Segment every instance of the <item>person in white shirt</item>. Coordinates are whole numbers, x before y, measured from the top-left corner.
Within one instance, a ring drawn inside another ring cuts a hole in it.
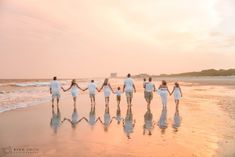
[[[148,82],[147,83],[146,78],[144,78],[143,81],[144,94],[144,97],[147,102],[146,97],[146,93],[147,95],[146,89],[146,85]]]
[[[60,93],[60,91],[62,88],[60,83],[57,79],[57,77],[53,77],[53,81],[51,81],[50,88],[50,93],[52,96],[52,107],[54,107],[54,100],[56,97],[57,101],[57,107],[59,105]]]
[[[135,87],[134,82],[131,78],[131,74],[129,74],[128,73],[127,78],[128,79],[124,80],[123,92],[127,93],[126,94],[127,102],[128,105],[131,105],[133,96],[133,92],[136,92],[136,88]]]
[[[155,85],[152,83],[152,79],[153,78],[149,77],[149,81],[150,82],[146,83],[145,88],[145,98],[148,104],[148,109],[150,106],[150,104],[153,98],[153,92],[156,91]]]
[[[121,88],[119,86],[115,92],[117,103],[118,107],[119,107],[121,99]]]
[[[97,90],[98,92],[98,89],[95,83],[94,84],[94,80],[90,80],[92,81],[87,85],[89,86],[82,91],[84,91],[88,89],[90,98],[91,100],[91,105],[94,103],[95,106],[95,95]]]

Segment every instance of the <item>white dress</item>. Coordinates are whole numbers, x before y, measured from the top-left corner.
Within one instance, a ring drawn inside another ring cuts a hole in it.
[[[73,85],[71,89],[72,98],[73,97],[77,97],[78,93],[78,87],[75,85]]]
[[[174,94],[174,98],[175,100],[179,100],[181,97],[181,93],[179,88],[177,87],[175,87],[173,94]]]
[[[105,97],[109,97],[111,93],[111,89],[110,89],[109,85],[104,85],[103,89],[104,88],[103,92],[104,90],[104,95]]]
[[[168,95],[168,93],[167,88],[160,88],[158,91],[158,92],[161,97],[162,103],[163,105],[167,105]]]

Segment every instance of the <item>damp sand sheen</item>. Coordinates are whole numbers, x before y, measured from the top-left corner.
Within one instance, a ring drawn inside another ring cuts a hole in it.
[[[19,156],[62,157],[66,156],[97,157],[107,157],[111,156],[116,157],[122,156],[127,157],[190,157],[235,157],[235,84],[225,80],[224,84],[220,79],[218,83],[214,80],[206,80],[202,81],[182,81],[181,86],[183,93],[183,97],[180,102],[178,114],[175,110],[175,106],[173,96],[169,97],[167,112],[163,111],[160,97],[155,93],[149,111],[146,102],[145,103],[141,80],[134,80],[137,87],[137,93],[135,93],[131,109],[131,116],[126,103],[125,95],[123,93],[119,111],[118,111],[115,95],[111,95],[109,107],[109,116],[112,121],[108,126],[104,126],[99,120],[94,124],[91,125],[88,121],[83,120],[74,126],[68,121],[61,122],[64,118],[73,119],[80,119],[85,117],[89,120],[91,108],[89,97],[86,92],[82,93],[78,96],[76,114],[74,114],[73,101],[69,94],[62,93],[63,98],[60,103],[60,107],[52,109],[51,104],[48,100],[47,87],[37,87],[41,89],[41,97],[36,97],[34,92],[30,93],[38,100],[43,100],[40,105],[33,105],[10,110],[0,113],[0,156]],[[95,117],[104,121],[108,116],[106,112],[103,92],[97,94],[96,99]],[[148,111],[152,114],[153,127],[150,129],[151,135],[146,129],[144,133],[145,116]],[[3,152],[4,148],[32,148],[37,148],[36,152],[29,153],[23,152]],[[135,124],[131,129],[128,136],[123,125],[123,119],[132,119]],[[1,95],[1,105],[11,105],[5,100],[4,91]],[[123,80],[110,80],[115,89]],[[157,123],[165,116],[164,127],[160,127]],[[22,92],[26,90],[31,90],[36,87],[23,87]],[[31,96],[20,97],[31,102]],[[169,83],[169,89],[172,90],[174,81]],[[160,84],[160,80],[154,80],[156,87]],[[10,92],[15,89],[8,89],[4,86],[5,90]],[[120,118],[117,118],[117,112]],[[50,124],[53,119],[53,125]]]

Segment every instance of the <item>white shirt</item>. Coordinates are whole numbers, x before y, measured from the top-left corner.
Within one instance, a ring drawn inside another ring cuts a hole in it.
[[[61,88],[61,85],[59,81],[55,80],[53,80],[52,82],[51,80],[51,85],[50,86],[52,93],[59,92]]]
[[[126,78],[128,79],[124,80],[125,90],[125,92],[133,92],[133,87],[134,83],[132,79],[130,78]]]
[[[94,83],[89,83],[88,88],[90,94],[95,94],[96,92],[96,84]]]
[[[154,90],[154,84],[152,82],[148,82],[145,87],[146,87],[146,91],[149,92],[153,92]]]
[[[116,96],[121,96],[121,91],[120,90],[116,90],[115,92]]]

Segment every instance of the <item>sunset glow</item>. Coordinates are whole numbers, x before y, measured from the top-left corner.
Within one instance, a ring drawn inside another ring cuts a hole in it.
[[[170,73],[175,73],[213,68],[219,69],[224,68],[235,68],[235,2],[231,0],[224,1],[220,0],[177,0],[179,1],[149,0],[145,1],[139,0],[101,0],[97,1],[85,0],[73,0],[69,1],[63,0],[2,0],[0,3],[0,17],[1,21],[0,26],[0,78],[49,78],[56,74],[59,78],[78,77],[92,77],[107,76],[112,72],[116,72],[120,75],[124,75],[129,72],[134,74],[145,73],[153,74]]]

